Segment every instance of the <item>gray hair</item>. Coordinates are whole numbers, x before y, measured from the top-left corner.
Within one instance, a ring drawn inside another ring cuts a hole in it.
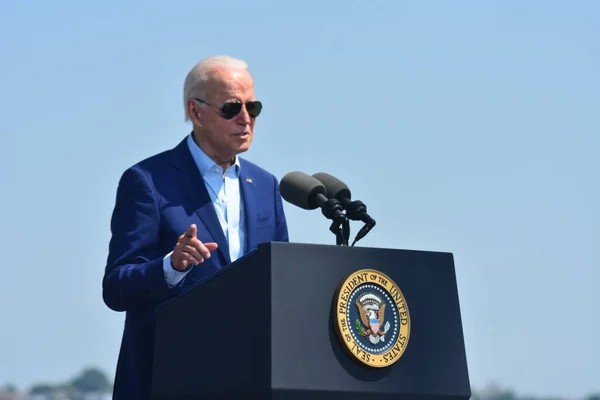
[[[219,56],[211,56],[197,63],[189,72],[185,80],[183,93],[184,99],[185,121],[189,121],[190,119],[188,111],[187,102],[192,98],[196,97],[203,98],[205,95],[205,84],[209,77],[211,72],[218,68],[230,68],[248,70],[248,64],[243,60],[227,56],[221,55]]]

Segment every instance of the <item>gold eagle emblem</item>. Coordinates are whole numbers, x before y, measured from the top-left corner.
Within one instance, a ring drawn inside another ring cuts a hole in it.
[[[366,310],[361,303],[357,299],[356,304],[358,309],[360,317],[362,323],[366,329],[361,333],[362,337],[372,335],[384,336],[386,334],[379,329],[384,325],[385,308],[386,304],[382,302],[379,309],[377,312],[373,309]]]

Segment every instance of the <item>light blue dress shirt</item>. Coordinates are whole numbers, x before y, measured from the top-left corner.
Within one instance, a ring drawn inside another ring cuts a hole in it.
[[[225,170],[206,155],[190,135],[187,139],[188,148],[203,178],[228,244],[230,257],[232,262],[242,256],[245,250],[245,226],[244,212],[239,183],[240,167],[239,157],[236,157],[234,164]],[[163,267],[166,281],[171,287],[179,283],[188,272],[175,271],[171,266],[171,252],[164,258]]]

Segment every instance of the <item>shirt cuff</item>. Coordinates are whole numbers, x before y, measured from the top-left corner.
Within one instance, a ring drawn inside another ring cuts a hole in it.
[[[163,268],[165,279],[170,288],[176,286],[185,276],[189,271],[184,272],[178,271],[172,268],[171,262],[171,258],[172,252],[171,252],[165,256],[163,260]]]

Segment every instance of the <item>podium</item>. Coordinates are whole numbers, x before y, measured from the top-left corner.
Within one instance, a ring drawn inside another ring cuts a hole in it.
[[[214,275],[156,309],[155,352],[153,367],[153,400],[225,399],[340,400],[416,399],[467,399],[471,396],[453,257],[451,253],[274,242],[263,244]]]

